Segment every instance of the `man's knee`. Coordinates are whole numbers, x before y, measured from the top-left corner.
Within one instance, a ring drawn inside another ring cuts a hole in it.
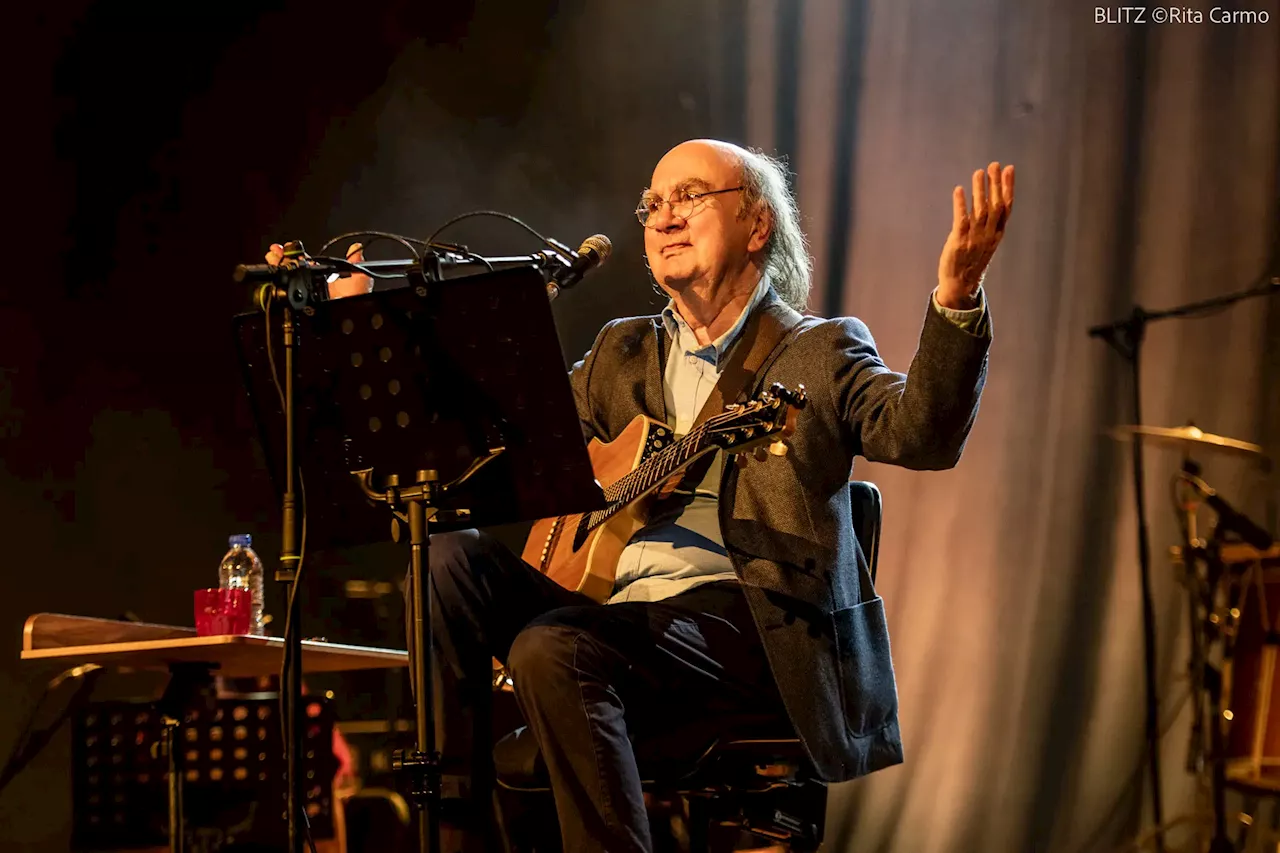
[[[518,694],[545,688],[556,689],[573,678],[576,669],[575,658],[578,645],[582,638],[582,631],[568,626],[535,622],[521,631],[514,640],[507,661],[507,668]]]
[[[451,571],[468,568],[487,549],[483,534],[475,528],[430,535],[428,546],[428,567],[433,574],[439,571]]]
[[[427,575],[434,580],[433,587],[435,593],[450,597],[462,586],[468,585],[475,568],[484,563],[483,555],[487,546],[482,533],[474,529],[430,535],[427,554]],[[406,569],[404,588],[407,607],[411,610],[414,605],[411,567]]]

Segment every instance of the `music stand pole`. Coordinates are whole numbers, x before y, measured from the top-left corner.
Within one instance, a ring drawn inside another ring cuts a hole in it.
[[[361,489],[369,500],[386,503],[394,510],[399,504],[404,506],[410,532],[411,557],[410,568],[411,604],[414,616],[409,640],[414,661],[411,673],[411,682],[415,700],[416,752],[397,751],[393,757],[393,769],[410,780],[411,797],[419,812],[419,853],[438,853],[440,838],[439,811],[441,796],[441,757],[437,750],[432,657],[432,621],[430,584],[428,579],[429,525],[433,518],[469,518],[470,510],[457,509],[442,514],[436,504],[441,494],[469,479],[473,474],[505,452],[505,448],[495,448],[485,457],[475,460],[458,480],[442,486],[436,469],[418,469],[413,487],[400,488],[398,475],[388,475],[384,492],[373,489],[371,470],[353,472]]]
[[[428,532],[428,507],[438,480],[438,473],[434,470],[418,470],[416,478],[420,493],[406,500],[410,532],[411,558],[410,568],[414,607],[413,639],[416,663],[411,674],[416,702],[417,753],[412,759],[417,783],[413,792],[419,808],[419,844],[421,853],[438,853],[440,841],[439,813],[441,790],[440,757],[437,753],[431,651],[431,603],[430,586],[427,575],[429,539]]]

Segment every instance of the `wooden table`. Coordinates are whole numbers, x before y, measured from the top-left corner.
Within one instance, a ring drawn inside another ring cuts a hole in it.
[[[201,637],[191,628],[45,613],[30,616],[24,626],[22,660],[91,663],[125,669],[166,671],[176,664],[208,664],[220,676],[235,678],[280,674],[284,645],[283,638],[236,635]],[[303,640],[302,645],[303,672],[316,673],[405,667],[409,664],[407,651]]]

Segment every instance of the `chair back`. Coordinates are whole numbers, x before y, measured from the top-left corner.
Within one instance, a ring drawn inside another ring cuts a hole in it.
[[[870,575],[874,583],[876,577],[878,558],[878,549],[882,520],[882,500],[880,491],[875,484],[865,481],[850,481],[849,486],[852,524],[860,546],[867,561]]]

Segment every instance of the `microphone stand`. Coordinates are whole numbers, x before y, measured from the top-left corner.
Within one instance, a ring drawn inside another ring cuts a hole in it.
[[[322,259],[323,263],[303,263],[304,251],[300,242],[286,246],[286,261],[280,265],[241,265],[234,271],[233,280],[265,282],[258,292],[257,302],[265,310],[271,301],[282,305],[281,329],[284,348],[283,402],[285,426],[285,486],[282,501],[282,527],[280,565],[273,577],[284,589],[287,610],[284,656],[288,663],[280,687],[284,708],[287,793],[286,815],[289,853],[304,853],[307,832],[299,824],[304,802],[301,762],[303,722],[301,718],[302,688],[301,609],[297,586],[298,571],[302,558],[300,551],[300,528],[295,487],[297,468],[295,444],[295,395],[294,391],[295,313],[314,314],[314,303],[328,300],[326,277],[336,272],[350,272],[352,264],[334,259]],[[401,262],[406,269],[418,262]]]
[[[1156,646],[1154,606],[1152,602],[1149,534],[1143,483],[1145,479],[1141,436],[1135,434],[1132,451],[1132,468],[1138,527],[1144,646],[1145,702],[1145,721],[1153,817],[1159,832],[1163,821],[1159,745],[1160,741],[1156,676]],[[1161,311],[1151,312],[1136,304],[1128,317],[1087,329],[1089,336],[1104,339],[1130,365],[1134,423],[1142,425],[1140,382],[1141,349],[1147,325],[1156,321],[1197,315],[1209,310],[1226,307],[1246,299],[1280,293],[1280,276],[1266,278],[1259,284],[1246,290]]]

